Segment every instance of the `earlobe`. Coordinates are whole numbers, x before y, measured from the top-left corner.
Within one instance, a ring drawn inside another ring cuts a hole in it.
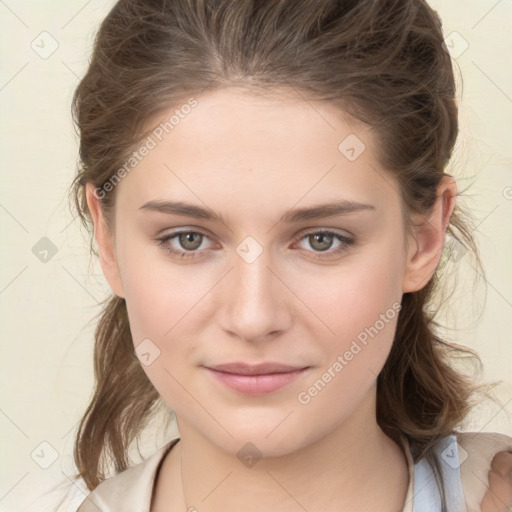
[[[93,183],[86,183],[86,198],[88,206],[94,226],[94,235],[98,248],[101,266],[106,279],[114,294],[124,299],[124,293],[115,250],[113,235],[109,230],[106,223],[100,200],[95,193],[95,189]]]
[[[440,260],[445,240],[447,228],[456,203],[457,188],[455,180],[450,176],[445,176],[439,185],[437,191],[437,198],[430,214],[416,217],[417,223],[414,227],[414,236],[410,239],[402,289],[403,293],[418,291],[426,285],[434,273]]]

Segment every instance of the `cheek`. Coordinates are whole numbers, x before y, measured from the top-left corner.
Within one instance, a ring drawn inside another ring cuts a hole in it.
[[[339,351],[350,344],[351,340],[358,337],[364,343],[369,328],[374,335],[373,326],[379,330],[380,347],[388,348],[393,337],[401,296],[402,262],[392,249],[392,242],[377,249],[373,249],[352,255],[344,261],[336,271],[328,273],[323,270],[313,273],[304,272],[297,280],[297,296],[305,298],[304,318],[308,318],[311,330],[315,324],[318,333]]]
[[[379,253],[379,257],[350,267],[350,271],[340,272],[338,277],[332,280],[332,285],[323,293],[316,287],[317,293],[309,295],[326,328],[322,328],[323,336],[316,336],[315,342],[322,345],[323,363],[316,373],[297,394],[297,401],[304,416],[311,419],[318,415],[322,417],[325,426],[334,427],[342,419],[347,417],[357,408],[375,382],[388,357],[393,341],[400,310],[401,294],[400,287],[401,263],[390,251],[387,255],[383,252]]]
[[[193,265],[181,265],[172,261],[163,250],[135,233],[127,233],[121,237],[118,243],[120,259],[119,263],[133,338],[135,346],[144,339],[150,338],[160,345],[165,341],[171,338],[174,332],[181,330],[195,313],[197,305],[211,286],[209,277],[204,275]]]
[[[163,341],[171,338],[174,332],[181,330],[194,313],[194,307],[205,293],[186,282],[177,275],[175,279],[173,276],[153,275],[146,272],[140,280],[136,281],[136,276],[132,274],[129,286],[125,287],[127,304],[134,343],[140,338],[152,338]]]
[[[196,359],[197,339],[197,313],[194,306],[200,299],[197,290],[188,292],[190,287],[176,272],[176,279],[167,279],[146,269],[138,280],[135,273],[131,274],[126,300],[130,327],[134,345],[143,369],[149,379],[164,401],[174,410],[182,411],[194,405],[188,394],[183,391],[189,387],[187,380],[193,363]],[[168,286],[169,281],[174,286]]]
[[[136,351],[150,355],[145,360],[139,355],[143,369],[152,383],[164,400],[174,409],[180,410],[194,404],[188,402],[189,397],[182,386],[189,387],[188,381],[190,369],[200,363],[200,335],[205,325],[212,321],[212,311],[207,308],[209,292],[218,278],[211,272],[200,270],[200,265],[179,265],[166,260],[165,253],[161,256],[146,248],[136,251],[135,246],[124,252],[122,261],[124,289],[131,333]]]

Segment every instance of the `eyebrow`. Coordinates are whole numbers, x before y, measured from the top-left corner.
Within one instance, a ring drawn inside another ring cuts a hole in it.
[[[332,216],[367,210],[375,210],[374,206],[366,203],[344,200],[336,201],[309,207],[295,209],[285,212],[279,220],[280,222],[291,223],[309,220],[321,219]],[[171,215],[178,215],[216,222],[220,222],[227,225],[226,218],[220,213],[192,204],[180,201],[157,201],[153,200],[145,203],[138,209],[158,212]]]

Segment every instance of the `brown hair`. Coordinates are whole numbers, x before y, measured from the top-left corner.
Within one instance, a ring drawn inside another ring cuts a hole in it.
[[[458,131],[458,113],[451,57],[444,49],[440,16],[421,0],[119,0],[99,27],[88,71],[75,90],[72,113],[80,134],[80,169],[72,187],[72,195],[83,224],[91,226],[84,190],[86,182],[101,188],[128,159],[136,146],[149,133],[147,123],[152,116],[203,92],[235,84],[265,93],[278,87],[292,88],[308,99],[330,102],[372,127],[378,144],[380,164],[398,179],[406,228],[411,229],[411,213],[429,214],[436,198],[436,191],[452,153]],[[475,403],[472,397],[483,388],[449,364],[453,355],[462,354],[482,363],[471,349],[441,340],[432,312],[428,310],[450,257],[447,243],[440,263],[429,283],[420,291],[404,294],[393,347],[377,381],[377,421],[384,432],[397,442],[401,433],[410,441],[415,462],[425,455],[439,478],[439,467],[431,452],[434,445],[461,423]],[[126,454],[132,441],[138,438],[160,398],[134,355],[125,301],[113,296],[102,313],[95,336],[95,393],[77,431],[74,457],[80,475],[91,490],[105,477],[104,469],[110,460],[118,472],[130,465]],[[457,204],[447,232],[481,264],[467,215]],[[105,213],[110,220],[116,187],[100,200]]]

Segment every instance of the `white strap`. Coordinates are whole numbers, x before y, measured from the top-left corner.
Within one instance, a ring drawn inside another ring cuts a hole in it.
[[[434,452],[440,463],[445,489],[447,509],[443,511],[441,507],[441,495],[433,471],[424,456],[414,467],[414,503],[413,512],[467,512],[465,499],[462,485],[456,437],[455,435],[449,435],[439,441],[434,448]]]

